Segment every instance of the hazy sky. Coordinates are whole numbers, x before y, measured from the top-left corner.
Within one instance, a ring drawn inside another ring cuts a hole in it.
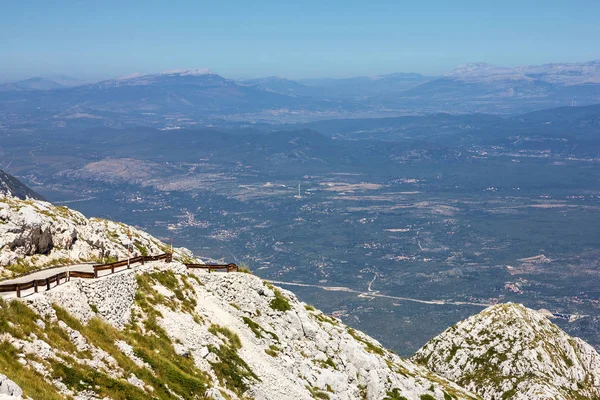
[[[464,62],[483,61],[507,66],[570,61],[584,61],[600,58],[600,0],[535,0],[486,0],[468,1],[452,0],[388,1],[318,0],[288,1],[160,1],[109,0],[85,1],[63,0],[2,0],[0,11],[0,80],[18,79],[30,76],[62,73],[92,79],[124,75],[137,71],[145,73],[175,68],[209,68],[222,75],[233,78],[277,75],[295,78],[303,77],[369,75],[394,72],[418,72],[426,74],[441,74]]]

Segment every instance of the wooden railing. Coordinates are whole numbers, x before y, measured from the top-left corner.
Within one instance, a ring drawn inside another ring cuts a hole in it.
[[[110,270],[111,274],[115,272],[115,268],[133,265],[139,263],[143,264],[147,261],[155,261],[164,260],[167,262],[172,262],[172,254],[167,253],[155,256],[142,256],[105,264],[93,265],[93,272],[77,271],[64,271],[43,279],[32,280],[28,282],[5,284],[0,284],[0,293],[13,292],[17,292],[17,297],[21,297],[21,291],[33,288],[36,294],[40,286],[45,286],[46,290],[50,290],[51,284],[55,283],[57,287],[61,282],[61,280],[68,281],[71,277],[76,278],[93,279],[98,277],[98,271]]]
[[[172,260],[172,254],[170,253],[165,253],[160,255],[154,256],[144,256],[144,261],[153,261],[166,260],[166,262],[171,262]]]
[[[90,279],[96,278],[96,274],[93,272],[74,271],[70,271],[69,273],[69,277],[77,278],[81,278]]]
[[[93,266],[94,272],[94,278],[98,278],[98,271],[111,270],[111,274],[115,272],[115,268],[127,266],[129,267],[134,264],[141,263],[142,265],[147,261],[155,261],[164,260],[167,262],[172,262],[172,254],[165,253],[160,255],[154,256],[141,256],[124,260],[114,262],[105,264],[95,265]]]
[[[43,279],[32,280],[28,282],[6,284],[0,285],[0,293],[12,292],[16,292],[17,297],[21,297],[21,291],[33,288],[36,294],[39,287],[44,287],[49,291],[53,282],[57,287],[61,282],[61,280],[68,281],[71,277],[76,278],[92,279],[100,277],[98,272],[110,270],[110,274],[115,273],[115,268],[129,267],[135,264],[141,263],[142,265],[146,262],[163,260],[167,262],[172,262],[172,254],[167,253],[155,256],[142,256],[114,262],[110,263],[93,265],[93,272],[77,271],[64,271]],[[204,269],[210,272],[215,271],[227,271],[225,272],[239,271],[238,265],[231,263],[229,264],[184,264],[189,269]]]
[[[0,292],[17,292],[17,297],[21,297],[21,290],[27,290],[33,288],[36,293],[38,292],[38,287],[45,286],[46,290],[50,290],[52,283],[56,283],[55,287],[59,285],[61,279],[67,280],[67,272],[62,272],[44,279],[33,280],[28,282],[20,283],[8,284],[0,285]]]
[[[187,268],[192,269],[208,269],[209,273],[213,271],[224,270],[227,272],[238,271],[239,271],[239,269],[237,265],[233,263],[229,263],[231,264],[185,264]]]

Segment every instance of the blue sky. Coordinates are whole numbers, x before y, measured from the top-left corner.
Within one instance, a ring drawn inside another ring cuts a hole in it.
[[[330,76],[339,77],[397,72],[418,72],[431,75],[441,74],[464,62],[483,61],[506,66],[554,62],[585,61],[600,58],[600,1],[509,0],[447,1],[361,1],[345,0],[297,1],[144,1],[2,0],[0,11],[0,80],[4,81],[36,75],[66,74],[87,79],[96,79],[124,75],[134,72],[150,73],[175,68],[209,68],[224,76],[235,78],[276,75],[294,78]]]

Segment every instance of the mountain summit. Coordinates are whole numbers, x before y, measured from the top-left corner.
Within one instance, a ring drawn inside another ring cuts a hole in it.
[[[217,75],[209,69],[171,69],[173,70],[168,70],[161,73],[161,75],[169,75],[190,76],[214,75]]]
[[[543,314],[517,304],[510,303],[493,306],[453,326],[429,342],[413,356],[412,360],[480,395],[487,400],[503,399],[542,400],[550,399],[561,400],[596,399],[600,397],[600,356],[593,347],[578,338],[571,337],[547,319]]]

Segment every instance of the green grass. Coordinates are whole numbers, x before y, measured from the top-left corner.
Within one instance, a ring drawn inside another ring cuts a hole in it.
[[[291,310],[291,306],[288,299],[276,288],[271,285],[271,287],[269,287],[273,290],[275,297],[275,298],[271,300],[270,304],[269,304],[272,309],[284,312]]]
[[[146,400],[148,396],[146,392],[130,384],[125,379],[114,379],[103,373],[86,365],[75,363],[68,364],[60,362],[56,360],[51,360],[52,373],[51,375],[53,379],[58,379],[68,387],[78,392],[86,390],[93,390],[97,395],[117,400]]]
[[[281,350],[277,345],[270,345],[268,349],[265,349],[265,353],[273,357],[278,357],[279,354]]]
[[[306,387],[309,391],[314,399],[322,399],[326,400],[330,399],[330,397],[328,393],[322,391],[317,388],[313,387],[307,385]]]
[[[250,328],[257,338],[264,338],[263,333],[270,335],[273,339],[279,342],[279,338],[274,332],[268,331],[248,317],[243,317],[243,320],[246,325]]]
[[[364,344],[367,351],[371,353],[377,354],[382,356],[385,355],[383,348],[376,346],[370,342],[360,337],[354,329],[348,327],[347,331],[354,339]]]
[[[243,317],[243,320],[246,325],[250,328],[257,338],[261,338],[265,337],[262,334],[262,333],[264,329],[258,324],[249,318],[247,317]]]
[[[194,287],[188,280],[186,276],[181,276],[181,283],[176,275],[171,271],[162,271],[149,274],[140,274],[136,275],[139,290],[136,293],[136,299],[141,308],[146,312],[153,312],[154,307],[159,304],[163,305],[175,311],[181,310],[194,316],[194,311],[197,304]],[[160,294],[153,288],[156,284],[160,284],[174,293],[176,299],[170,298],[166,298]]]
[[[182,294],[193,287],[186,281],[180,282],[174,274],[161,272],[154,274],[141,274],[137,276],[138,288],[136,295],[136,303],[143,312],[133,313],[131,321],[121,332],[98,318],[92,318],[85,326],[66,312],[55,306],[57,316],[72,328],[80,331],[89,342],[102,349],[112,356],[123,370],[134,374],[148,385],[154,388],[153,396],[160,399],[171,399],[175,394],[185,398],[201,398],[212,380],[206,373],[196,368],[192,358],[178,355],[175,351],[172,341],[157,322],[161,315],[155,308],[160,302],[167,302],[173,307],[182,308],[179,297],[188,298]],[[116,340],[125,341],[133,347],[134,354],[150,366],[152,371],[138,366],[115,345]],[[103,381],[112,388],[115,397],[107,396],[113,398],[119,398],[124,393],[123,398],[137,398],[135,392],[128,397],[126,387],[122,387],[121,382]],[[176,293],[176,299],[166,299],[158,294],[151,286],[158,283],[163,285]],[[89,371],[81,370],[77,365],[64,365],[59,367],[63,371],[69,372],[68,368],[75,369],[78,374],[89,375]],[[106,378],[90,374],[89,379],[100,381]]]
[[[328,323],[332,325],[338,325],[338,321],[337,321],[333,318],[326,315],[322,313],[317,311],[314,307],[309,305],[305,305],[304,307],[307,311],[312,312],[312,315],[320,322]]]
[[[139,252],[141,256],[148,256],[149,254],[149,252],[147,248],[140,243],[136,241],[135,240],[134,245]]]
[[[16,264],[12,264],[5,267],[5,268],[13,273],[13,274],[18,275],[23,274],[37,270],[39,267],[31,264],[27,261],[23,259],[18,259]]]
[[[239,336],[228,328],[216,324],[212,324],[209,328],[209,332],[225,341],[227,345],[231,347],[235,350],[241,349],[241,341],[239,338]]]
[[[120,245],[119,237],[118,233],[117,233],[114,231],[109,230],[108,232],[107,230],[107,235],[110,241],[111,240],[112,242],[119,243]]]
[[[336,370],[337,370],[337,366],[333,360],[332,358],[328,357],[325,361],[321,360],[316,360],[313,362],[323,368],[330,368]]]
[[[209,351],[213,353],[218,357],[218,361],[211,363],[212,368],[217,376],[220,383],[241,396],[249,389],[248,381],[254,380],[259,381],[259,379],[241,357],[236,352],[242,347],[241,342],[238,336],[228,328],[213,324],[209,327],[209,332],[218,337],[225,342],[219,347],[208,345]]]
[[[252,274],[252,272],[249,267],[246,263],[240,263],[238,266],[238,272]]]
[[[67,332],[59,326],[57,322],[50,321],[48,318],[43,321],[45,325],[45,330],[34,322],[42,318],[23,303],[19,301],[15,300],[7,302],[0,298],[0,332],[5,332],[16,338],[24,340],[30,338],[32,334],[52,344],[57,349],[72,353],[77,353],[81,356],[86,355],[78,352],[76,347],[71,340]]]
[[[64,398],[58,393],[58,389],[46,381],[43,376],[33,370],[22,365],[18,361],[18,351],[9,343],[3,340],[0,344],[0,373],[6,375],[22,389],[24,397],[30,397],[33,399],[59,400]]]
[[[46,381],[43,376],[31,369],[22,365],[18,361],[18,352],[11,344],[3,340],[0,344],[0,372],[16,383],[22,389],[25,398],[30,397],[34,399],[57,400],[63,399],[63,396],[58,393],[58,389]]]
[[[390,391],[387,391],[386,396],[384,399],[385,400],[408,400],[407,398],[401,395],[401,393],[400,389],[396,388],[394,388]]]
[[[41,318],[32,310],[19,301],[5,302],[0,300],[0,330],[26,340],[33,334],[50,344],[60,358],[48,360],[36,360],[46,366],[52,377],[61,381],[73,391],[91,390],[101,397],[116,399],[147,399],[148,394],[128,383],[125,379],[132,372],[155,389],[154,398],[169,399],[174,396],[163,383],[168,381],[169,389],[185,398],[191,394],[202,396],[208,386],[209,378],[193,366],[193,361],[176,355],[170,341],[155,339],[151,347],[133,333],[119,331],[98,318],[93,318],[86,326],[62,308],[54,306],[57,318],[82,334],[89,343],[104,350],[116,360],[120,369],[113,372],[125,371],[123,378],[113,378],[101,370],[92,368],[74,358],[91,358],[91,354],[78,352],[67,333],[57,322],[45,321],[45,330],[34,322]],[[42,376],[18,363],[17,350],[4,341],[0,346],[0,371],[15,381],[24,391],[27,396],[36,399],[59,399],[64,397],[57,394],[57,388],[48,383]],[[146,359],[153,368],[153,372],[139,367],[128,357],[121,352],[115,344],[115,340],[125,340],[147,354]]]
[[[45,329],[35,324],[41,317],[19,301],[6,302],[0,299],[0,331],[25,340],[30,340],[32,333],[52,345],[59,357],[48,361],[40,360],[53,378],[59,380],[76,393],[84,390],[94,392],[98,397],[116,399],[170,399],[178,396],[182,398],[202,398],[207,389],[212,385],[210,375],[196,368],[193,357],[177,355],[171,339],[158,323],[162,316],[156,307],[161,303],[187,312],[190,307],[183,304],[191,301],[193,286],[184,276],[179,277],[169,272],[137,275],[138,285],[131,321],[123,330],[118,330],[97,317],[84,324],[60,307],[54,306],[57,318],[70,328],[79,331],[89,344],[101,349],[113,357],[119,366],[112,371],[114,377],[99,368],[93,369],[80,360],[92,358],[90,353],[77,351],[66,330],[48,319],[44,320]],[[222,346],[209,346],[209,350],[217,356],[217,360],[211,364],[217,378],[222,384],[242,397],[249,388],[250,382],[260,380],[238,354],[242,344],[240,338],[228,328],[212,324],[208,330],[223,341]],[[0,343],[0,370],[20,385],[31,398],[52,400],[62,398],[55,387],[34,371],[18,363],[17,350],[7,343]],[[152,369],[139,366],[116,346],[116,341],[123,341],[132,346],[134,354]],[[130,384],[126,380],[132,373],[153,389],[151,394]],[[152,288],[158,283],[172,291],[176,295],[167,299]],[[254,328],[262,335],[274,335],[255,324]],[[275,357],[281,349],[273,344],[268,350]]]
[[[334,319],[322,313],[315,313],[313,314],[316,319],[321,322],[328,323],[335,326],[336,325],[338,325],[338,322]]]
[[[204,372],[197,369],[192,359],[177,355],[172,343],[165,332],[158,326],[155,314],[142,318],[138,322],[151,332],[143,332],[138,324],[131,324],[122,331],[116,329],[99,318],[92,318],[85,326],[65,311],[55,306],[57,317],[62,320],[72,328],[81,332],[88,342],[102,349],[112,356],[123,370],[134,374],[147,384],[155,389],[154,395],[161,399],[168,399],[173,397],[171,391],[185,398],[192,395],[201,396],[209,386],[210,379]],[[129,357],[122,353],[115,343],[118,340],[122,340],[133,346],[135,355],[151,366],[153,371],[137,366]],[[119,397],[121,393],[128,393],[121,382],[108,381],[102,376],[91,375],[87,377],[97,382],[104,380],[105,384],[109,385],[115,393],[111,398],[139,398],[132,391],[131,397]],[[75,373],[88,376],[90,372],[86,370],[84,366],[66,364],[59,367],[62,372],[69,372],[69,368],[74,369]]]

